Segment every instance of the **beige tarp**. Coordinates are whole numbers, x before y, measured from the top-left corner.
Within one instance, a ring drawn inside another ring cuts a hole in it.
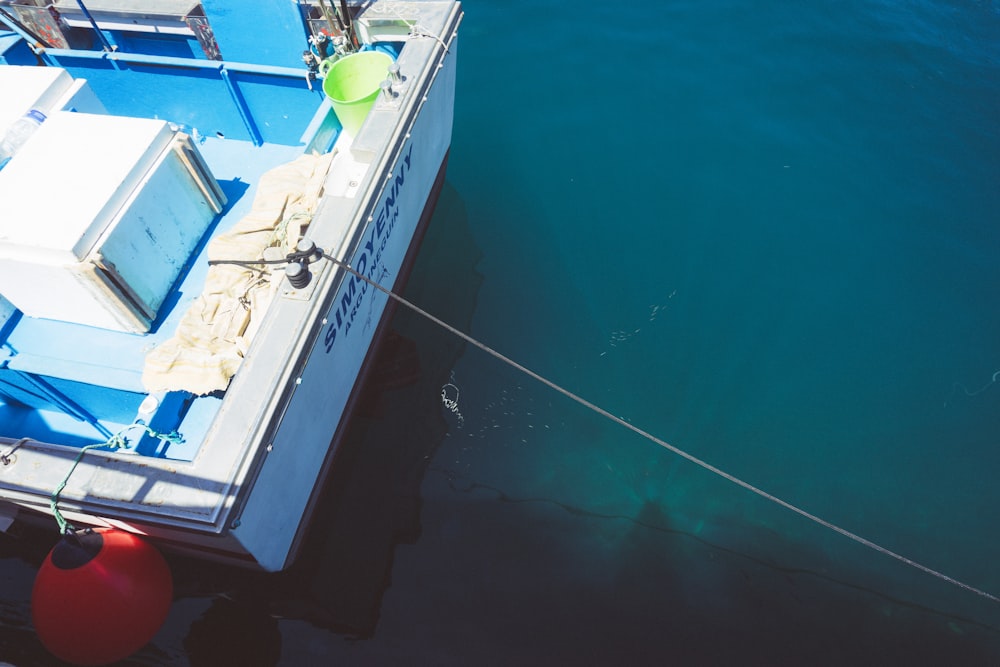
[[[279,281],[270,279],[270,272],[262,266],[263,272],[232,265],[210,265],[203,293],[195,299],[182,319],[174,336],[160,344],[147,355],[142,381],[148,392],[181,390],[201,395],[226,388],[238,368],[261,319],[273,297]],[[260,181],[251,211],[228,232],[213,239],[208,246],[209,260],[254,260],[262,258],[264,250],[269,247],[280,247],[283,255],[294,248],[317,206],[333,153],[305,156],[267,172]]]

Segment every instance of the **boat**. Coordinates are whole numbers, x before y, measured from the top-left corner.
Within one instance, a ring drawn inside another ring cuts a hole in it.
[[[383,338],[444,182],[452,129],[461,3],[451,0],[254,0],[2,0],[0,12],[0,138],[33,110],[43,117],[0,171],[0,527],[45,524],[55,529],[108,528],[132,533],[166,550],[274,573],[294,562]]]

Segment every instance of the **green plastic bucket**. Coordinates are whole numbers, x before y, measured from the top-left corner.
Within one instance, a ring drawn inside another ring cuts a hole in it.
[[[352,54],[336,61],[330,68],[323,82],[323,90],[331,102],[334,110],[342,126],[347,133],[354,136],[362,125],[380,90],[380,84],[387,76],[388,68],[393,60],[388,54],[378,51],[365,51]]]

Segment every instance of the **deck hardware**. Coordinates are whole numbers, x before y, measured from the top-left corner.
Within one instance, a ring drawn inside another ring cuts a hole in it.
[[[0,462],[4,466],[9,466],[16,462],[15,452],[26,443],[30,441],[30,438],[21,438],[6,452],[0,455]]]
[[[380,82],[379,86],[386,100],[391,100],[395,95],[392,89],[392,84],[388,79]]]
[[[389,65],[388,69],[389,79],[391,83],[396,84],[402,83],[404,81],[404,77],[401,75],[400,68],[397,61],[396,63],[395,61]]]
[[[285,274],[290,284],[296,289],[302,289],[309,285],[311,278],[311,273],[308,267],[310,263],[322,257],[322,252],[311,239],[303,238],[297,243],[295,251],[289,254],[286,258],[289,262],[285,269]]]
[[[290,284],[297,289],[301,289],[307,286],[311,278],[311,274],[306,265],[302,261],[288,263],[285,269],[285,274]]]

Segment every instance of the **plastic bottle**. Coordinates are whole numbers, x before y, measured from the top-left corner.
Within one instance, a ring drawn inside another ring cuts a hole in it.
[[[6,164],[29,139],[46,119],[46,115],[37,109],[31,109],[11,125],[0,143],[0,169]]]

